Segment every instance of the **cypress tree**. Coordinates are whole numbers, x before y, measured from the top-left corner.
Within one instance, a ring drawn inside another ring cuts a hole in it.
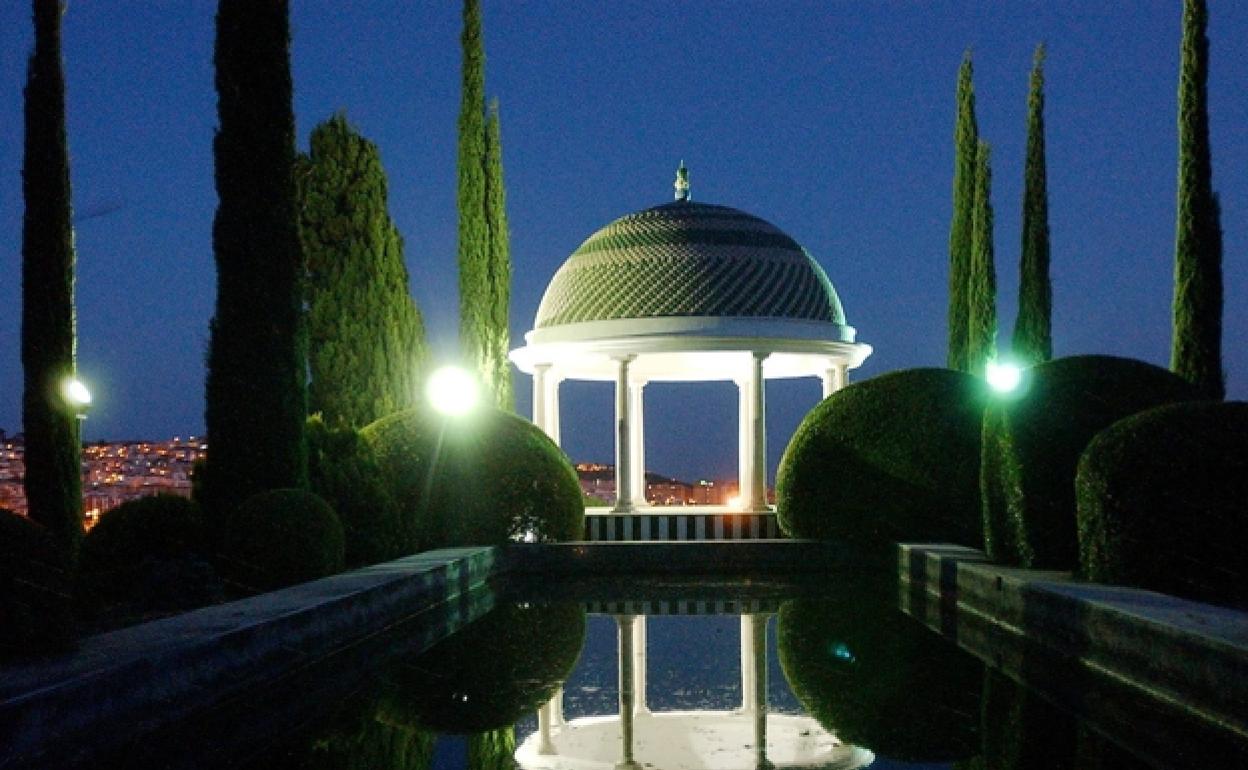
[[[487,356],[495,405],[504,410],[512,410],[514,406],[511,365],[508,357],[509,339],[509,311],[511,276],[511,267],[505,189],[503,179],[501,136],[497,98],[490,105],[487,121],[485,166],[486,188],[486,207],[489,231],[488,287],[489,285]]]
[[[1204,396],[1211,399],[1222,399],[1225,393],[1221,355],[1223,298],[1222,259],[1222,239],[1219,204],[1213,191],[1207,108],[1208,41],[1206,34],[1207,12],[1205,0],[1186,0],[1184,6],[1178,102],[1179,155],[1171,370],[1197,386]]]
[[[74,411],[63,395],[64,383],[75,374],[76,335],[74,300],[75,253],[71,220],[71,194],[65,118],[65,89],[61,51],[61,0],[33,0],[35,38],[25,91],[23,178],[24,209],[22,239],[22,359],[24,370],[23,415],[26,471],[24,482],[30,517],[50,529],[72,560],[83,535],[79,426]]]
[[[403,241],[388,212],[387,182],[377,145],[359,135],[339,113],[313,129],[309,154],[300,156],[297,171],[300,200],[300,232],[308,269],[307,295],[309,351],[309,411],[320,413],[327,424],[359,427],[414,403],[426,357],[423,322],[409,291],[409,278],[403,256]]]
[[[463,6],[461,107],[458,122],[458,187],[457,191],[459,288],[460,294],[460,341],[464,356],[474,368],[485,387],[492,388],[493,374],[488,355],[488,336],[490,316],[490,295],[489,274],[490,232],[486,204],[486,129],[484,93],[484,58],[479,0],[465,0]]]
[[[995,301],[996,286],[993,241],[993,212],[991,202],[990,146],[980,140],[976,156],[971,260],[969,273],[967,371],[982,376],[988,361],[995,358],[997,323]]]
[[[968,286],[972,244],[972,237],[975,173],[978,132],[975,115],[975,101],[971,52],[966,51],[959,70],[956,96],[957,112],[954,138],[955,154],[953,189],[953,211],[949,241],[949,286],[947,367],[965,371],[968,367],[968,337],[969,311]]]
[[[1042,43],[1036,49],[1030,81],[1028,104],[1028,131],[1025,168],[1018,311],[1010,349],[1021,361],[1034,364],[1050,360],[1052,356],[1051,331],[1052,291],[1050,277],[1050,253],[1044,125],[1043,63],[1046,51]]]
[[[245,499],[262,490],[307,486],[306,413],[306,345],[302,309],[303,260],[298,231],[294,174],[294,123],[289,55],[289,0],[219,0],[216,22],[215,62],[219,125],[214,141],[215,177],[219,203],[213,226],[213,243],[218,275],[215,314],[211,324],[206,389],[206,426],[210,445],[203,488],[204,503],[214,515],[225,515]]]

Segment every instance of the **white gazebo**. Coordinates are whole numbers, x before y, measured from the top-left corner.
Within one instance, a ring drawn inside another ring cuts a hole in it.
[[[725,206],[692,202],[683,163],[677,174],[676,201],[623,216],[590,236],[562,265],[547,287],[525,345],[510,354],[518,369],[533,376],[533,421],[560,443],[559,386],[565,379],[615,382],[615,514],[634,514],[646,504],[643,403],[646,386],[660,382],[733,381],[739,388],[739,476],[741,511],[767,512],[764,380],[780,378],[819,377],[825,397],[847,384],[849,370],[860,366],[873,349],[856,341],[837,294],[824,271],[803,247],[775,226],[753,215]]]

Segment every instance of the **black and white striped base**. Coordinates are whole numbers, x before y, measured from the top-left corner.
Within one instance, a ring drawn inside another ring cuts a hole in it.
[[[691,541],[768,539],[782,537],[777,524],[775,514],[771,512],[712,512],[706,511],[684,512],[677,508],[666,512],[641,511],[628,514],[610,513],[586,513],[586,539],[590,541]]]
[[[584,604],[586,611],[593,614],[630,615],[707,615],[773,613],[778,611],[781,602],[777,600],[670,600],[668,601],[594,601]]]

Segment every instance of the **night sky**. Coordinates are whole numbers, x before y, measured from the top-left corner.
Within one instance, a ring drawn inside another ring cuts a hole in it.
[[[546,283],[564,259],[593,231],[626,213],[670,200],[673,171],[682,158],[690,166],[693,198],[742,208],[774,223],[807,247],[826,269],[861,340],[876,348],[857,378],[906,367],[943,364],[955,76],[964,49],[974,49],[979,131],[992,145],[1001,339],[1009,339],[1015,310],[1027,81],[1034,45],[1047,42],[1047,125],[1056,354],[1111,353],[1167,365],[1169,357],[1176,155],[1175,101],[1181,9],[1177,2],[492,2],[484,2],[488,94],[500,98],[515,281],[511,314],[513,348],[530,327]],[[211,145],[216,119],[212,62],[213,1],[71,0],[63,28],[78,256],[79,369],[98,399],[85,428],[87,438],[163,438],[202,431],[204,356],[216,285],[210,234],[215,205]],[[453,353],[456,334],[455,123],[459,107],[460,3],[294,1],[292,12],[295,106],[301,148],[313,126],[339,109],[380,147],[389,176],[391,212],[406,240],[412,288],[438,352]],[[1248,318],[1241,310],[1248,288],[1248,3],[1211,2],[1210,106],[1215,186],[1222,200],[1226,283],[1225,350],[1229,397],[1248,397]],[[0,13],[0,428],[21,430],[20,278],[22,91],[32,39],[28,2],[9,0]],[[648,468],[685,478],[736,476],[736,388],[717,385],[655,385],[647,389]],[[574,460],[611,460],[611,386],[571,383],[564,386],[564,443]],[[771,466],[820,387],[812,380],[768,385]],[[520,412],[529,414],[529,380],[517,373]]]

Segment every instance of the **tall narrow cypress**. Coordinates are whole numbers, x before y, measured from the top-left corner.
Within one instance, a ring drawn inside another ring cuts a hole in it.
[[[969,312],[968,285],[972,243],[972,237],[975,173],[978,132],[975,115],[975,101],[971,52],[967,50],[959,70],[956,95],[957,111],[954,139],[955,155],[953,189],[953,211],[949,240],[949,286],[947,367],[965,371],[968,367],[967,355]]]
[[[1052,356],[1051,329],[1052,290],[1050,276],[1050,253],[1044,125],[1044,91],[1043,68],[1045,50],[1043,44],[1037,46],[1030,81],[1028,104],[1028,132],[1025,164],[1018,311],[1011,344],[1011,352],[1024,363],[1038,363],[1050,360]]]
[[[493,373],[489,358],[490,293],[489,276],[490,231],[487,213],[486,148],[487,138],[484,93],[484,53],[479,0],[464,0],[463,10],[461,107],[458,122],[458,255],[460,302],[460,341],[463,354],[485,386],[492,389]]]
[[[995,297],[996,289],[993,238],[993,211],[991,203],[991,180],[990,147],[986,142],[979,141],[976,156],[971,261],[969,273],[967,371],[977,375],[983,375],[988,361],[995,358],[997,322]]]
[[[304,432],[306,417],[306,344],[302,311],[303,258],[299,241],[293,168],[295,159],[288,0],[219,0],[216,22],[215,62],[219,125],[214,142],[215,178],[219,202],[213,226],[213,242],[217,271],[217,297],[209,344],[206,390],[206,424],[209,446],[203,489],[204,502],[213,515],[225,515],[247,497],[266,489],[307,486],[307,456]]]
[[[34,42],[25,91],[23,178],[24,210],[22,236],[22,359],[24,370],[23,417],[26,471],[24,482],[30,517],[49,528],[73,559],[83,534],[79,429],[75,413],[63,394],[64,383],[75,374],[76,336],[74,297],[75,254],[71,218],[71,193],[65,117],[65,83],[62,69],[60,0],[33,0]]]
[[[1208,43],[1206,34],[1207,10],[1204,0],[1185,0],[1178,97],[1179,154],[1171,369],[1197,386],[1204,396],[1211,399],[1222,399],[1225,393],[1221,348],[1223,303],[1222,242],[1219,204],[1213,189],[1207,106]]]
[[[309,409],[331,425],[361,426],[414,403],[426,357],[423,322],[410,293],[402,239],[388,211],[386,176],[377,146],[357,133],[341,113],[318,125],[312,132],[309,153],[299,157],[297,173],[300,202],[300,232],[308,267],[307,291],[309,351]]]
[[[509,231],[506,210],[506,195],[504,186],[498,101],[494,98],[490,105],[487,119],[485,167],[486,187],[486,208],[489,231],[489,245],[487,269],[489,290],[487,352],[492,388],[496,406],[507,411],[514,408],[511,365],[508,358],[509,340],[509,317],[511,274]]]

